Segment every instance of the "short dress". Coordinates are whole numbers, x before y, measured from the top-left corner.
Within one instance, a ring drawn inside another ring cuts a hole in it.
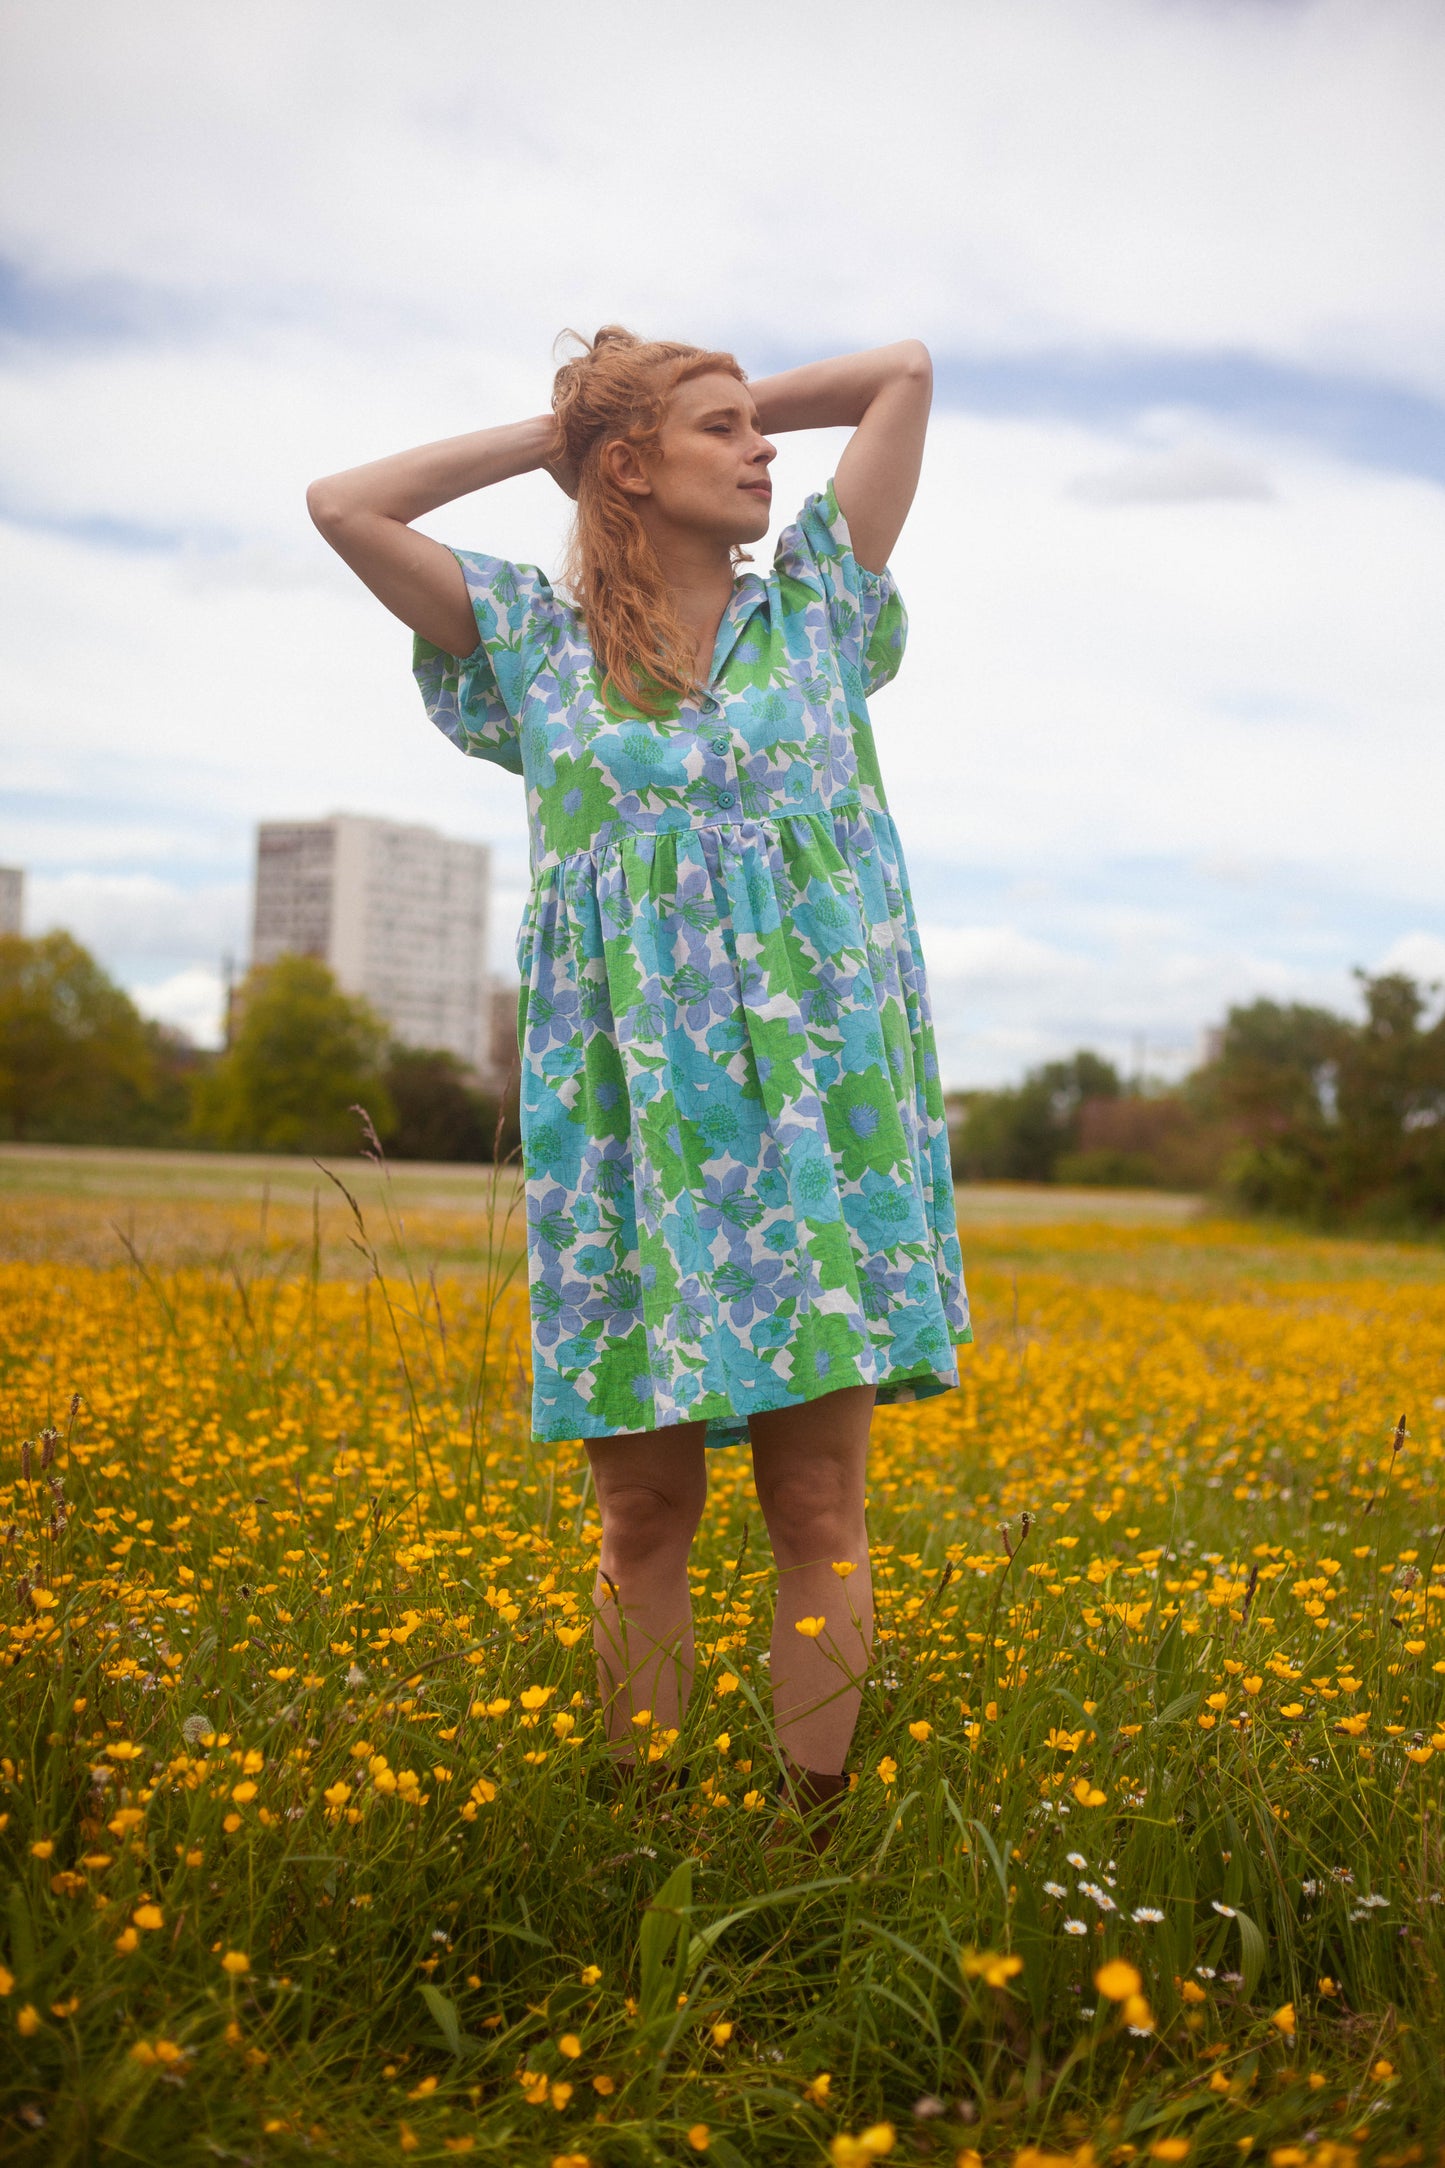
[[[475,613],[479,643],[464,659],[417,639],[414,668],[430,718],[462,751],[520,774],[526,787],[532,880],[518,939],[520,1086],[533,1363],[533,1429],[537,1441],[601,1438],[702,1421],[709,1446],[742,1440],[750,1417],[865,1383],[882,1403],[922,1398],[957,1385],[956,1345],[971,1340],[944,1111],[921,949],[901,851],[879,774],[866,697],[897,672],[907,620],[892,578],[860,567],[831,483],[781,536],[769,575],[742,573],[720,624],[708,685],[654,718],[606,704],[581,615],[534,567],[457,549]]]

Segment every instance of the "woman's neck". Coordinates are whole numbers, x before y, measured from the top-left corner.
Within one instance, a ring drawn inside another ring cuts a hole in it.
[[[692,640],[699,682],[709,681],[718,632],[733,592],[734,570],[731,547],[692,531],[665,529],[661,532],[650,525],[651,539],[679,621]]]

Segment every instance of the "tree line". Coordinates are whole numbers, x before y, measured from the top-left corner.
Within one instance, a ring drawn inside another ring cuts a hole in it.
[[[1356,1020],[1316,1007],[1264,999],[1231,1008],[1204,1061],[1173,1089],[1128,1088],[1113,1063],[1087,1050],[1033,1069],[1017,1087],[951,1094],[948,1102],[955,1173],[959,1179],[1157,1187],[1211,1192],[1248,1209],[1318,1225],[1376,1231],[1422,1231],[1445,1227],[1445,1015],[1432,1016],[1431,992],[1404,974],[1360,974],[1364,1014]]]
[[[0,1138],[14,1141],[192,1147],[249,1151],[344,1154],[362,1143],[356,1107],[365,1107],[390,1155],[405,1159],[481,1162],[511,1151],[519,1140],[514,1095],[500,1099],[475,1087],[462,1063],[447,1050],[403,1047],[367,1003],[344,993],[321,961],[295,954],[251,971],[233,995],[228,1043],[218,1054],[200,1050],[174,1030],[144,1018],[83,947],[63,931],[36,938],[0,937]]]
[[[1231,1008],[1206,1060],[1172,1089],[1129,1087],[1112,1062],[1089,1049],[1033,1069],[1016,1087],[955,1093],[947,1099],[954,1170],[958,1180],[1157,1187],[1211,1192],[1245,1208],[1320,1225],[1406,1231],[1445,1227],[1445,1015],[1432,1015],[1431,992],[1403,974],[1361,975],[1362,1018],[1267,999]],[[60,931],[35,939],[0,937],[0,1139],[337,1154],[357,1149],[361,1105],[396,1158],[484,1161],[517,1145],[516,1103],[478,1090],[453,1054],[398,1045],[366,1002],[344,994],[319,960],[294,955],[252,970],[235,994],[227,1047],[212,1055],[145,1017],[78,943]]]

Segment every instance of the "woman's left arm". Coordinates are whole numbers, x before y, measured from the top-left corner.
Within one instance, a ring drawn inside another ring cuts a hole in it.
[[[932,392],[932,367],[928,350],[920,341],[907,340],[884,347],[813,363],[750,384],[764,434],[806,428],[851,426],[854,432],[842,454],[835,477],[836,495],[851,535],[854,554],[865,570],[883,572],[912,503],[918,482]]]

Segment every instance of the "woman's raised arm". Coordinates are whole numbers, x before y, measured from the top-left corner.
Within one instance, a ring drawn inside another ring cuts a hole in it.
[[[838,502],[848,524],[855,556],[866,569],[881,573],[899,536],[916,491],[932,394],[932,366],[928,350],[920,341],[906,340],[892,345],[809,364],[750,384],[763,432],[848,425],[855,431],[840,459],[835,479]]]
[[[308,509],[318,530],[378,599],[412,630],[450,654],[467,655],[476,647],[477,631],[462,570],[448,548],[413,529],[408,523],[436,507],[489,485],[548,465],[555,446],[555,422],[549,414],[428,444],[313,482],[307,492]]]

